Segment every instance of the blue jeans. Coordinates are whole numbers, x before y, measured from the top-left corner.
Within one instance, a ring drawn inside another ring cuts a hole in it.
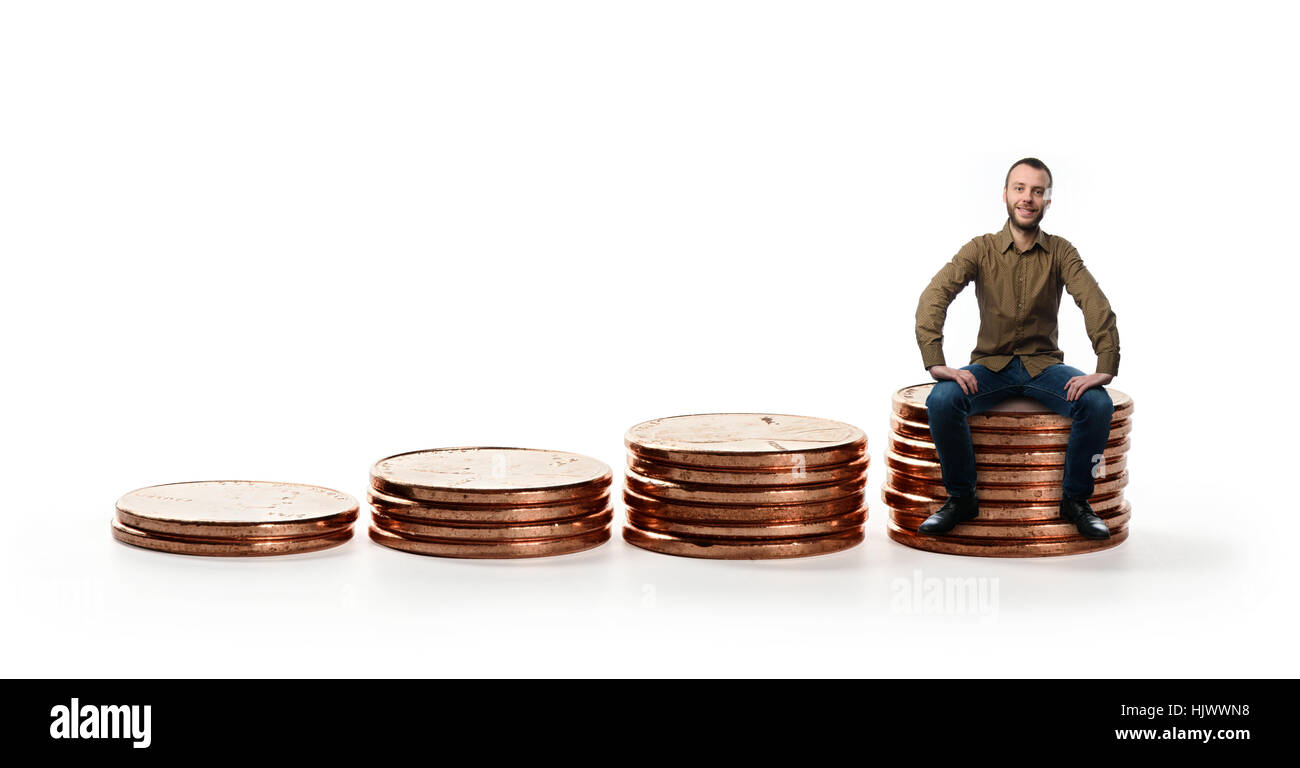
[[[1073,419],[1068,439],[1062,488],[1065,496],[1078,499],[1088,499],[1094,491],[1093,457],[1102,453],[1109,437],[1114,402],[1102,387],[1092,387],[1072,402],[1066,400],[1065,384],[1071,377],[1084,375],[1081,370],[1062,364],[1052,365],[1037,376],[1031,378],[1017,355],[1002,371],[995,372],[980,364],[964,366],[978,381],[978,390],[967,396],[956,381],[937,381],[927,399],[930,431],[940,459],[944,484],[949,496],[966,497],[976,492],[976,463],[967,416],[987,411],[1009,396],[1026,396],[1039,401],[1055,412]]]

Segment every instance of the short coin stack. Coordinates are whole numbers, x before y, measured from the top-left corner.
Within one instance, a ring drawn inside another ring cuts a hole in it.
[[[1088,503],[1111,530],[1110,539],[1088,539],[1079,534],[1073,524],[1058,517],[1065,455],[1072,422],[1033,399],[1014,397],[968,419],[976,457],[979,512],[977,519],[960,524],[947,535],[918,534],[918,526],[947,500],[938,457],[930,435],[925,401],[934,384],[908,386],[894,394],[886,480],[881,497],[891,512],[889,537],[910,547],[949,554],[1003,557],[1061,556],[1113,547],[1127,538],[1130,507],[1121,490],[1129,483],[1126,460],[1134,401],[1118,390],[1108,389],[1114,405],[1109,440],[1095,471],[1094,493]]]
[[[846,549],[861,543],[867,512],[864,496],[868,462],[865,433],[852,425],[817,418],[771,414],[697,414],[658,419],[633,426],[625,436],[628,458],[624,498],[627,510],[626,542],[662,554],[717,559],[773,559],[818,555]]]
[[[369,499],[372,509],[371,539],[384,546],[416,554],[460,558],[525,558],[567,554],[596,547],[609,539],[612,516],[610,493],[612,474],[609,466],[593,458],[566,452],[517,448],[475,447],[426,450],[401,454],[380,460],[371,470]]]
[[[263,481],[200,481],[152,486],[132,491],[118,499],[112,529],[114,538],[130,545],[176,554],[215,556],[257,556],[301,553],[329,548],[350,540],[359,505],[352,496],[319,486]]]

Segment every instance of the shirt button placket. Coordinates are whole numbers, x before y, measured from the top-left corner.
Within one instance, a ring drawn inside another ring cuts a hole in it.
[[[1013,355],[1018,348],[1021,338],[1023,302],[1023,254],[1019,254],[1017,259],[1014,272],[1015,280],[1016,309],[1015,322],[1015,330],[1012,349]]]

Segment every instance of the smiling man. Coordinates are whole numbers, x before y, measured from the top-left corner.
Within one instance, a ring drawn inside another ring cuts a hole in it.
[[[1084,537],[1108,539],[1110,531],[1087,503],[1094,490],[1093,457],[1104,452],[1114,405],[1104,388],[1118,372],[1120,355],[1115,313],[1074,247],[1063,238],[1043,232],[1039,225],[1051,203],[1052,174],[1045,164],[1034,157],[1014,162],[1004,182],[1003,198],[1009,218],[1000,232],[979,236],[968,243],[936,274],[920,297],[916,315],[916,336],[926,368],[937,382],[927,400],[931,434],[940,460],[948,501],[918,527],[921,533],[941,534],[978,515],[975,457],[967,416],[988,410],[1011,395],[1029,396],[1073,420],[1065,460],[1060,517],[1073,522]],[[981,319],[971,365],[958,369],[946,366],[943,351],[943,328],[949,303],[973,280]],[[1066,364],[1057,343],[1057,319],[1063,290],[1068,291],[1083,312],[1085,327],[1097,358],[1096,372],[1089,375]]]

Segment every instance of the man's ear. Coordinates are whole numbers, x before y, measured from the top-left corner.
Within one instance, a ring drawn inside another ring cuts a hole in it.
[[[1007,201],[1007,196],[1006,194],[1007,190],[1005,184],[1004,186],[1001,197],[1004,204],[1005,205]]]

